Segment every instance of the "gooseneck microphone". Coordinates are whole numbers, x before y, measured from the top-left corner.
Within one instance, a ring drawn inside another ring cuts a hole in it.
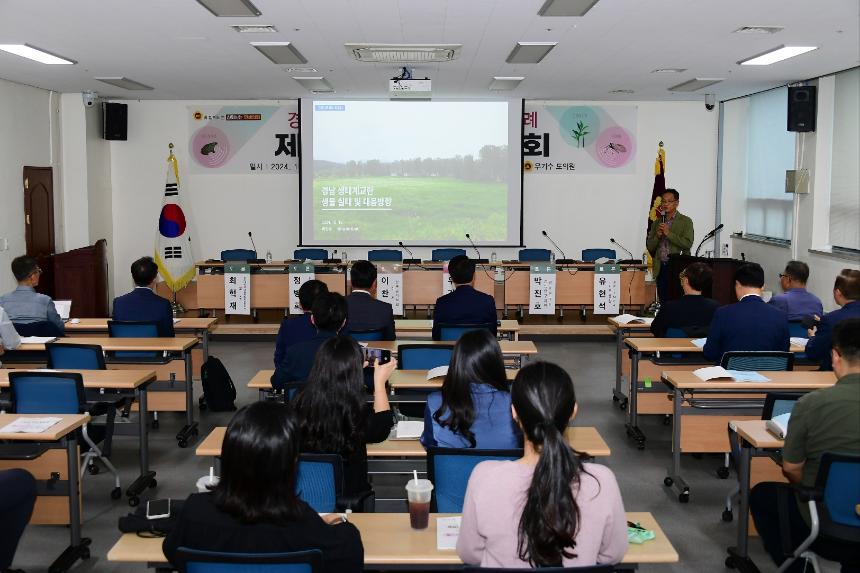
[[[410,259],[403,259],[403,264],[420,264],[421,260],[414,257],[413,252],[401,241],[399,241],[398,244],[400,248],[405,250],[409,253]]]
[[[633,256],[632,252],[625,247],[620,243],[614,239],[615,238],[610,237],[610,242],[615,245],[619,247],[628,254],[630,258],[629,259],[630,261],[641,262]]]
[[[715,228],[705,235],[699,244],[695,252],[695,256],[698,256],[701,248],[706,241],[714,237],[724,226],[724,224],[720,224]]]
[[[475,251],[477,255],[476,263],[483,264],[490,262],[486,259],[482,258],[480,253],[477,247],[471,238],[469,233],[466,233],[465,236]]]
[[[571,264],[576,261],[567,258],[564,252],[561,248],[548,234],[546,230],[542,230],[542,234],[556,249],[561,255],[561,258],[555,260],[556,264]]]
[[[255,252],[255,256],[256,258],[257,249],[253,239],[253,236],[251,231],[249,231],[248,234],[250,240],[254,251]]]

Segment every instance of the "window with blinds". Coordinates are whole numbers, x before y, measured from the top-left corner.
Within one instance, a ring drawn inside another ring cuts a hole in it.
[[[860,250],[860,161],[860,104],[860,67],[835,75],[835,91],[830,194],[830,245],[845,249]]]

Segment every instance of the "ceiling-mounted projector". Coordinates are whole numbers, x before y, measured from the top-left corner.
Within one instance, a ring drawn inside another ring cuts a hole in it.
[[[389,95],[390,99],[431,99],[431,80],[427,78],[423,79],[402,79],[396,78],[389,80]]]

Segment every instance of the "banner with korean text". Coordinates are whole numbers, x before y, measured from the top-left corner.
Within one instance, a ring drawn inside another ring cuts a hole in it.
[[[403,316],[403,284],[402,265],[398,263],[383,262],[385,263],[377,263],[377,299],[387,303],[391,305],[395,316]]]
[[[620,290],[620,277],[621,269],[620,265],[595,265],[594,276],[594,314],[610,314],[615,315],[619,313]]]
[[[304,313],[301,307],[299,299],[299,288],[306,282],[315,278],[315,269],[313,264],[292,264],[288,266],[290,290],[289,297],[289,314],[299,315]]]
[[[544,314],[551,315],[555,313],[556,293],[556,269],[554,264],[532,264],[530,267],[529,290],[529,314]]]
[[[247,315],[251,314],[250,300],[251,292],[250,265],[246,264],[226,263],[224,267],[225,309],[225,314]]]

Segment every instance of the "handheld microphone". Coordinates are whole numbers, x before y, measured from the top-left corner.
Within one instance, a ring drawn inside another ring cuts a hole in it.
[[[630,251],[625,247],[613,238],[610,238],[610,242],[618,246],[629,255],[628,261],[633,261],[629,264],[635,264],[641,262],[637,259],[635,259],[631,251]],[[619,262],[624,262],[623,260]]]
[[[548,234],[546,230],[542,230],[542,235],[558,250],[562,257],[554,261],[558,264],[572,264],[576,261],[567,258],[564,252],[561,248]]]
[[[476,262],[480,264],[485,264],[489,262],[488,259],[482,258],[480,253],[477,247],[471,238],[469,233],[464,234],[472,247],[475,251],[477,255]]]
[[[661,223],[666,223],[667,221],[667,219],[666,212],[661,210],[660,213],[660,219]]]
[[[714,237],[724,226],[722,223],[705,235],[699,244],[695,252],[695,256],[698,256],[701,248],[706,241]]]
[[[400,248],[405,250],[409,253],[410,259],[403,259],[403,264],[420,264],[421,260],[414,257],[413,252],[407,247],[406,247],[402,241],[399,241],[398,244]]]

